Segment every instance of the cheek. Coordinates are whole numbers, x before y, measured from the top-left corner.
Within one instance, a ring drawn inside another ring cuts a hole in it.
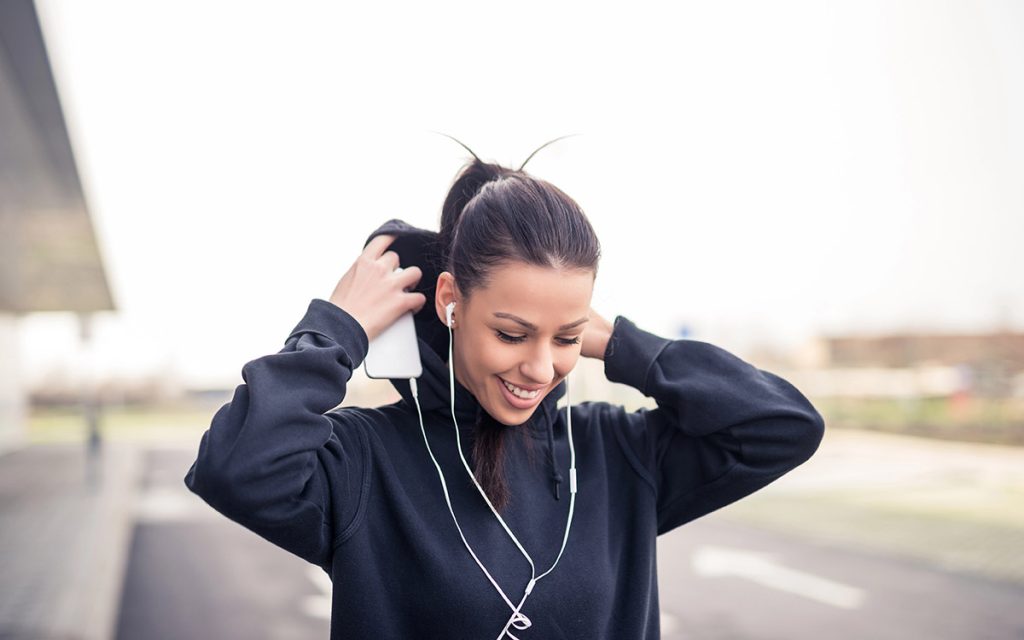
[[[566,353],[557,357],[554,363],[556,374],[559,378],[564,378],[574,369],[580,357],[580,352],[578,348],[566,348]]]
[[[467,347],[468,358],[476,370],[488,373],[499,373],[507,370],[515,366],[517,356],[515,350],[507,347],[488,334],[473,337],[472,341]]]

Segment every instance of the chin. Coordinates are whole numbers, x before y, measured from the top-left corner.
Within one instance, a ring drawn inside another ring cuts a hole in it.
[[[491,407],[484,406],[483,409],[494,421],[504,426],[511,427],[517,427],[526,424],[533,416],[535,410],[526,410],[518,411],[502,406],[503,400],[499,399],[497,410],[494,410],[493,404]]]
[[[505,426],[510,427],[521,427],[527,424],[533,416],[533,412],[529,413],[531,414],[523,418],[522,418],[520,422],[514,423],[507,423],[503,420],[498,420],[499,423]]]

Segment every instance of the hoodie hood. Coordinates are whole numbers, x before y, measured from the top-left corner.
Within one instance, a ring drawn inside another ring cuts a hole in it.
[[[396,237],[388,249],[397,253],[401,267],[418,266],[422,271],[422,276],[413,291],[425,294],[427,301],[414,316],[414,320],[423,372],[417,380],[419,406],[426,424],[440,420],[451,429],[451,418],[448,364],[449,330],[437,316],[434,303],[438,276],[443,270],[438,232],[417,228],[399,219],[391,219],[372,232],[364,244],[364,248],[374,237],[384,234]],[[560,488],[563,478],[554,462],[554,426],[557,416],[556,409],[558,400],[565,394],[566,384],[564,380],[545,396],[528,421],[521,428],[528,428],[532,437],[545,440],[553,493],[556,499],[560,499]],[[483,408],[469,390],[455,380],[455,415],[459,423],[459,428],[470,432],[481,416]],[[389,379],[406,404],[416,410],[411,388],[407,379]]]

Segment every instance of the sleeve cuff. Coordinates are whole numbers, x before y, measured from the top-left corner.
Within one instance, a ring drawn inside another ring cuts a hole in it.
[[[646,383],[649,372],[657,357],[672,341],[639,328],[626,317],[620,315],[615,318],[612,333],[604,354],[604,368],[607,379],[612,382],[627,384],[647,395]]]
[[[326,300],[315,298],[310,302],[305,314],[289,335],[286,341],[301,333],[317,333],[345,347],[355,366],[362,362],[368,351],[368,337],[364,329],[354,317],[340,307]]]

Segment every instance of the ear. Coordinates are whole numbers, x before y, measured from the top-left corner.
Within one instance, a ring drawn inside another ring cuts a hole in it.
[[[435,296],[435,308],[438,318],[442,325],[447,326],[446,321],[446,306],[451,302],[457,302],[456,309],[459,309],[461,297],[454,282],[454,278],[450,272],[444,271],[439,274],[437,281]]]

